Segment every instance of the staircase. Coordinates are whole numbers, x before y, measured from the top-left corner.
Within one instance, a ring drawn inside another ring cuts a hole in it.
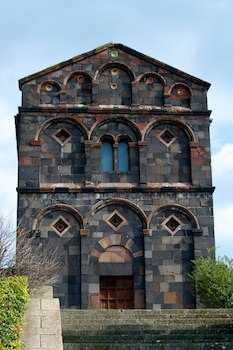
[[[233,309],[214,309],[182,310],[163,310],[159,311],[143,310],[72,310],[64,309],[62,312],[62,322],[64,350],[158,350],[186,350],[233,349]]]

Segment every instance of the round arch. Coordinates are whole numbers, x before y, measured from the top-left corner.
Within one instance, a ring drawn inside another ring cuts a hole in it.
[[[105,248],[105,251],[100,254],[98,261],[99,259],[99,263],[123,263],[128,262],[132,263],[133,257],[133,256],[132,252],[123,245],[113,245]]]
[[[78,210],[72,206],[68,204],[62,203],[58,203],[60,204],[55,204],[41,209],[34,220],[32,229],[36,231],[39,227],[41,221],[45,215],[52,211],[57,210],[65,211],[71,214],[79,223],[81,228],[85,227],[84,226],[83,218],[82,217]]]
[[[171,118],[159,118],[159,119],[152,121],[147,125],[143,132],[142,139],[142,141],[145,141],[145,139],[149,133],[155,126],[160,125],[164,123],[167,123],[175,125],[184,130],[190,142],[192,142],[196,143],[197,141],[196,135],[195,134],[191,127],[185,123],[179,120]]]
[[[88,73],[84,71],[75,71],[71,73],[66,77],[65,76],[64,82],[65,83],[63,83],[66,88],[68,82],[73,76],[78,75],[82,75],[87,77],[92,83],[93,78],[90,73]]]
[[[150,215],[148,219],[148,226],[150,227],[153,217],[157,216],[159,212],[160,212],[167,209],[173,210],[177,212],[179,212],[186,216],[191,222],[194,229],[200,230],[200,226],[196,216],[188,209],[185,207],[181,205],[177,204],[166,204],[168,205],[163,205],[155,209]]]
[[[94,81],[98,82],[99,78],[104,71],[111,68],[118,68],[126,72],[128,75],[132,83],[135,79],[135,78],[134,74],[130,68],[126,65],[124,63],[118,62],[111,62],[106,64],[105,64],[100,67],[96,72],[94,76],[93,81]]]
[[[144,252],[140,249],[132,238],[128,238],[125,242],[124,235],[119,234],[117,235],[113,234],[108,236],[106,241],[106,238],[103,238],[97,242],[90,252],[90,256],[97,258],[109,248],[112,247],[118,246],[123,248],[127,250],[132,256],[132,258],[137,257],[142,257],[144,256]]]
[[[47,84],[51,84],[51,85],[56,87],[59,90],[57,91],[61,91],[61,87],[60,83],[57,82],[57,81],[50,79],[51,80],[47,80],[40,83],[37,88],[37,92],[40,93],[41,93],[43,86]]]
[[[76,120],[71,118],[68,119],[63,117],[55,117],[42,123],[37,130],[36,133],[34,140],[37,141],[39,140],[40,135],[42,131],[46,129],[51,125],[56,123],[57,122],[64,122],[72,124],[77,127],[79,127],[84,136],[85,139],[88,139],[88,132],[86,128],[83,124]]]
[[[103,208],[107,207],[105,206],[116,205],[123,205],[128,207],[132,210],[138,215],[142,222],[143,226],[143,228],[147,228],[148,224],[148,219],[145,213],[139,206],[132,202],[126,199],[120,198],[113,198],[115,199],[110,199],[102,200],[96,203],[92,208],[90,212],[89,211],[86,217],[88,217],[87,218],[94,215],[96,213]],[[86,218],[86,222],[88,221]]]
[[[166,82],[164,77],[163,77],[159,74],[155,72],[148,72],[150,71],[147,72],[142,74],[137,77],[136,82],[141,82],[142,79],[146,76],[152,76],[156,78],[158,78],[158,79],[163,85],[164,87],[166,84]]]
[[[128,119],[121,117],[115,117],[117,118],[112,118],[103,120],[99,122],[94,123],[90,130],[89,135],[89,140],[91,140],[93,136],[95,130],[106,123],[115,122],[119,122],[126,125],[133,130],[134,133],[138,141],[140,141],[142,137],[141,131],[140,130],[136,124]]]
[[[108,140],[112,143],[115,143],[116,141],[116,137],[110,133],[107,133],[105,134],[101,136],[100,135],[98,142],[100,143],[104,141],[102,140]]]
[[[190,98],[192,95],[192,91],[190,87],[185,83],[180,82],[176,82],[178,83],[175,83],[169,88],[168,93],[169,97],[171,95],[174,88],[177,87],[184,87],[188,89],[190,94]]]

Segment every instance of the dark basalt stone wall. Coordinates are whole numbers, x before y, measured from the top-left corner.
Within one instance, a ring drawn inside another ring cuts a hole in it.
[[[133,276],[134,308],[158,309],[163,308],[193,308],[198,305],[187,276],[192,268],[191,261],[198,256],[207,255],[210,247],[214,245],[211,166],[209,133],[210,113],[207,109],[207,84],[178,71],[147,59],[119,47],[109,46],[81,59],[49,69],[43,74],[37,74],[22,83],[23,102],[16,119],[17,139],[19,162],[18,199],[18,221],[24,229],[37,237],[38,242],[45,244],[51,243],[58,247],[64,265],[57,283],[54,287],[55,296],[59,296],[62,307],[83,308],[100,308],[100,277],[108,274],[112,276]],[[111,137],[113,149],[114,164],[112,172],[102,172],[101,167],[101,145],[104,137]],[[121,139],[128,141],[129,170],[124,172],[119,171],[118,147]],[[118,247],[117,253],[110,247]]]

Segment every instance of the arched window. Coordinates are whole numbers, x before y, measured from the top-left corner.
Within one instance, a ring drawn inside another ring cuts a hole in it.
[[[106,137],[101,140],[102,144],[101,145],[101,170],[104,172],[112,172],[114,168],[114,164],[113,147],[113,142],[111,138],[110,137]]]
[[[131,77],[126,70],[122,69],[117,66],[108,67],[102,71],[99,80],[99,92],[97,98],[98,104],[109,105],[131,105],[132,99],[132,94]]]
[[[54,82],[51,82],[49,81],[42,84],[40,93],[40,99],[41,103],[46,104],[56,104],[60,103],[60,86]]]
[[[129,150],[128,141],[126,140],[122,140],[119,142],[118,151],[118,167],[120,172],[128,172],[129,170]]]
[[[172,105],[177,106],[188,108],[191,108],[191,95],[190,91],[188,87],[182,84],[176,84],[172,89],[171,93]]]
[[[91,103],[92,97],[92,83],[91,79],[87,74],[83,73],[74,73],[69,79],[67,83],[67,88],[68,100],[70,103],[85,104],[83,105],[89,104]]]
[[[164,84],[161,78],[158,76],[152,73],[145,73],[147,74],[143,75],[139,82],[138,89],[138,104],[143,105],[148,105],[163,106],[164,102]]]

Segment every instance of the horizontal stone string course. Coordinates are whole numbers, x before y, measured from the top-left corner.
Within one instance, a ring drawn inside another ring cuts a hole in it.
[[[152,310],[197,308],[199,304],[188,277],[192,269],[192,260],[199,256],[206,256],[214,243],[213,211],[210,142],[209,128],[210,124],[210,112],[207,105],[207,94],[210,84],[200,79],[180,71],[121,44],[111,43],[19,80],[22,93],[22,105],[16,118],[16,126],[19,166],[18,177],[18,223],[40,244],[46,246],[51,245],[57,248],[63,267],[54,286],[54,296],[59,299],[62,309],[145,309]]]

